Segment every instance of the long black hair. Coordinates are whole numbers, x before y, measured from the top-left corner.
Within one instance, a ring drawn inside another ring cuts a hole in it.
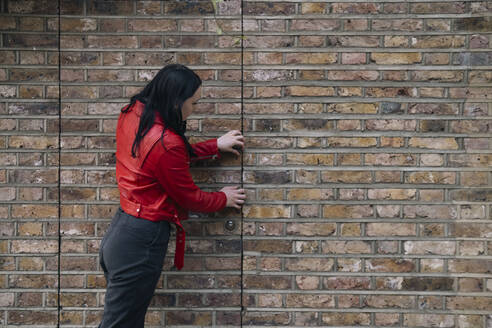
[[[151,128],[155,121],[155,114],[159,115],[164,122],[165,127],[161,136],[161,141],[166,128],[171,128],[183,139],[190,156],[195,156],[191,146],[184,134],[186,131],[186,121],[183,121],[182,114],[182,105],[188,98],[192,97],[202,82],[199,76],[190,69],[183,65],[179,64],[170,64],[161,69],[152,80],[145,87],[141,92],[132,97],[129,105],[122,110],[123,113],[128,112],[137,100],[145,104],[145,107],[141,116],[137,132],[131,150],[132,157],[136,157],[139,147],[141,141]]]

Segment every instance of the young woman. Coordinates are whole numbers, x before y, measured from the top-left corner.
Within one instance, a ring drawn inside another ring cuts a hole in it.
[[[174,263],[179,270],[183,265],[185,234],[180,221],[187,218],[187,211],[212,212],[228,207],[240,208],[246,198],[244,190],[233,187],[226,187],[217,192],[204,192],[195,185],[189,172],[189,162],[195,160],[220,157],[219,151],[239,154],[238,149],[244,148],[244,139],[239,131],[230,131],[221,137],[190,145],[185,136],[186,122],[201,94],[201,80],[193,71],[182,65],[165,66],[142,91],[131,99],[130,104],[122,109],[118,122],[116,135],[117,147],[116,175],[120,194],[120,207],[101,243],[100,250],[100,260],[107,282],[103,319],[99,327],[130,327],[144,327],[144,318],[160,275],[169,239],[170,223],[176,226],[176,249]]]

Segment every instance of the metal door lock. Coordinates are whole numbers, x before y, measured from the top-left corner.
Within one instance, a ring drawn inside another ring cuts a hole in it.
[[[225,229],[229,231],[233,231],[235,229],[236,225],[234,221],[233,220],[229,220],[225,222]]]

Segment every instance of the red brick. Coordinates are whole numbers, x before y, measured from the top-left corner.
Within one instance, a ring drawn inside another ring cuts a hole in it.
[[[45,310],[47,311],[25,310],[16,310],[14,311],[9,311],[9,316],[8,323],[16,325],[28,325],[32,324],[41,325],[56,325],[58,317],[57,315],[57,311],[53,311]]]
[[[285,289],[289,287],[291,282],[291,278],[287,276],[262,276],[262,279],[259,279],[255,276],[246,275],[244,278],[244,287],[248,289],[259,289],[257,288],[266,289]]]
[[[248,311],[245,315],[242,322],[247,325],[286,325],[290,322],[290,318],[289,313],[285,312],[258,312]]]
[[[353,47],[368,47],[373,48],[379,46],[379,42],[380,36],[328,36],[328,45],[332,46]]]
[[[128,31],[133,32],[162,32],[177,31],[177,24],[175,20],[165,19],[129,19],[128,22]]]
[[[337,326],[341,325],[344,326],[348,325],[365,326],[370,324],[370,313],[353,313],[331,312],[322,313],[322,323],[332,326]]]
[[[286,258],[285,269],[288,271],[332,271],[334,263],[333,259],[329,258],[302,258]]]
[[[287,15],[294,14],[295,10],[295,3],[275,3],[253,2],[249,2],[245,4],[244,10],[244,14],[249,15]]]
[[[455,14],[464,13],[465,7],[465,2],[461,1],[455,1],[453,2],[446,2],[424,3],[426,2],[418,3],[414,3],[410,4],[410,12],[417,14],[434,13],[438,12],[442,14]]]
[[[332,235],[336,233],[336,225],[332,223],[303,223],[301,224],[294,223],[290,224],[287,224],[287,235],[308,236],[328,236]]]
[[[333,308],[335,305],[334,295],[312,294],[314,295],[306,294],[287,294],[286,297],[286,303],[287,307],[291,307],[298,308],[296,307],[307,308]]]
[[[410,259],[399,259],[384,258],[380,259],[376,259],[366,260],[366,269],[370,272],[411,272],[415,270],[415,262]]]
[[[138,48],[138,40],[136,36],[101,36],[89,35],[87,38],[88,48]]]

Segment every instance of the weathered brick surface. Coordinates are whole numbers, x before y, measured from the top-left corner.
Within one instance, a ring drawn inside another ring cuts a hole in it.
[[[255,97],[245,99],[243,118],[252,120],[254,129],[249,134],[244,183],[255,191],[245,210],[245,295],[255,296],[246,307],[245,323],[253,325],[326,326],[487,327],[490,321],[485,310],[473,314],[471,308],[492,310],[487,300],[490,296],[483,283],[491,274],[487,238],[491,233],[486,221],[490,216],[490,113],[490,76],[483,70],[490,62],[489,18],[483,18],[476,8],[491,12],[485,2],[444,1],[440,2],[354,2],[276,1],[267,8],[267,1],[246,1],[245,20],[257,20],[260,30],[245,32],[245,51],[256,53],[253,63],[245,67],[245,80],[256,89]],[[283,280],[291,276],[291,285],[279,293],[280,282],[270,287],[281,271]],[[275,31],[265,28],[261,15],[267,15],[273,24],[282,28]],[[251,284],[250,276],[257,274],[263,283]],[[267,317],[271,313],[290,313],[285,317]],[[291,242],[292,250],[285,254],[286,241]],[[473,272],[481,274],[472,282]],[[463,17],[473,12],[476,18]],[[269,248],[259,241],[270,242]],[[346,294],[336,293],[341,288]]]
[[[267,1],[249,0],[137,1],[61,0],[60,40],[57,1],[0,0],[0,266],[0,321],[3,326],[97,326],[102,310],[105,283],[98,261],[99,243],[119,203],[114,171],[115,124],[120,109],[164,64],[180,62],[196,70],[204,80],[202,103],[188,123],[191,139],[198,140],[242,127],[247,139],[242,161],[227,155],[218,163],[208,162],[192,169],[194,178],[204,189],[244,183],[249,199],[241,214],[233,209],[210,215],[196,215],[185,224],[189,234],[185,267],[178,275],[171,269],[173,241],[147,317],[147,326],[284,326],[491,327],[492,270],[491,177],[492,88],[491,5],[489,1]],[[223,222],[233,219],[236,228],[229,232]],[[57,304],[63,306],[58,319]]]
[[[49,17],[57,17],[56,3],[20,2],[5,1],[0,4],[0,29],[2,34],[0,80],[0,153],[0,217],[1,223],[0,258],[1,266],[0,321],[2,326],[18,325],[41,326],[57,326],[57,304],[50,301],[57,294],[58,280],[58,256],[59,246],[57,233],[52,234],[49,228],[58,226],[58,200],[50,196],[58,194],[58,172],[57,163],[48,159],[58,154],[58,100],[48,98],[47,89],[58,86],[58,67],[47,60],[57,55],[57,39],[56,30],[45,30]]]

